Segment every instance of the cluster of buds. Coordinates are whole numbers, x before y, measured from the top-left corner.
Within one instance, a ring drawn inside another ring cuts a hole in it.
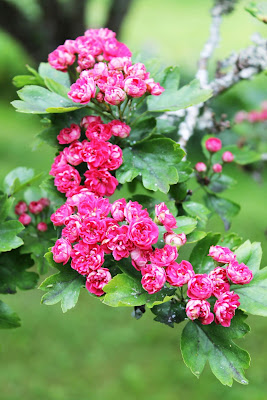
[[[239,124],[245,121],[247,121],[251,123],[263,122],[267,120],[267,101],[263,101],[261,105],[261,110],[253,110],[249,112],[244,111],[240,111],[236,114],[234,119],[235,121],[235,123]]]
[[[61,238],[57,240],[52,250],[54,262],[66,264],[71,259],[71,267],[86,277],[86,289],[100,297],[104,292],[104,286],[112,278],[108,267],[103,267],[105,254],[111,254],[116,261],[130,257],[133,267],[142,272],[142,286],[150,293],[154,293],[160,290],[167,280],[171,282],[173,273],[171,268],[176,268],[175,260],[178,256],[176,242],[181,246],[187,240],[184,234],[176,235],[172,230],[176,225],[176,221],[164,203],[156,206],[156,216],[166,228],[163,240],[174,245],[167,244],[161,249],[152,248],[159,241],[159,229],[157,224],[150,218],[147,210],[142,208],[142,205],[137,202],[128,201],[123,198],[111,204],[107,198],[99,197],[85,190],[70,197],[50,218],[55,226],[63,226]],[[170,266],[170,273],[164,268]]]
[[[50,205],[50,200],[47,198],[41,198],[37,201],[33,201],[29,203],[29,205],[24,201],[20,201],[16,204],[14,209],[15,213],[15,214],[19,216],[19,221],[25,226],[27,226],[33,222],[33,216],[35,217],[34,220],[36,222],[37,215],[41,220],[44,216],[44,211],[46,211]],[[46,223],[42,220],[38,222],[36,227],[38,231],[43,232],[47,231],[48,227]]]
[[[146,94],[159,95],[165,90],[151,78],[143,63],[132,64],[131,57],[132,53],[125,44],[118,42],[115,33],[107,29],[90,29],[85,32],[84,36],[79,37],[74,40],[66,40],[64,45],[59,46],[56,50],[49,54],[48,60],[51,66],[64,72],[77,61],[76,71],[80,74],[78,79],[71,86],[68,96],[76,103],[85,104],[89,103],[91,99],[95,99],[100,103],[105,102],[111,105],[119,105],[127,98],[133,98],[140,97]]]
[[[100,196],[111,196],[114,192],[118,184],[117,179],[109,172],[116,170],[122,163],[122,151],[119,146],[109,142],[112,136],[123,138],[129,136],[131,128],[123,122],[115,119],[105,125],[99,116],[85,116],[81,121],[80,126],[76,124],[71,124],[70,128],[65,128],[60,131],[57,137],[59,143],[65,147],[54,160],[49,174],[55,177],[55,185],[60,193],[65,193],[67,197],[85,190]],[[78,165],[80,170],[85,163],[83,178],[77,169]],[[86,139],[80,140],[81,136]]]
[[[222,148],[222,143],[220,139],[215,137],[210,137],[212,138],[207,139],[205,143],[205,146],[211,155],[221,150]],[[200,175],[202,177],[208,173],[210,168],[211,167],[207,166],[204,162],[199,162],[195,164],[195,169]],[[222,163],[230,163],[234,161],[234,155],[229,151],[225,151],[222,155]],[[213,163],[212,168],[213,173],[221,173],[223,168],[222,164],[218,163]]]

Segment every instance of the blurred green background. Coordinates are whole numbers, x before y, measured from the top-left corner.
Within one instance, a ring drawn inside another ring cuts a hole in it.
[[[48,307],[40,305],[41,292],[36,290],[6,297],[6,301],[18,312],[22,319],[22,328],[0,332],[1,348],[0,400],[68,400],[103,399],[114,400],[118,398],[160,400],[171,398],[217,399],[236,400],[265,400],[267,387],[266,358],[267,343],[265,339],[266,323],[263,318],[249,317],[252,333],[238,343],[252,354],[252,362],[247,374],[251,384],[245,387],[235,383],[232,388],[224,387],[216,380],[207,367],[198,381],[183,363],[179,349],[179,342],[182,325],[172,329],[152,321],[153,315],[148,312],[138,322],[131,317],[131,309],[111,309],[83,292],[76,308],[63,315],[59,306]],[[140,51],[155,57],[164,64],[180,65],[184,78],[195,73],[197,59],[209,32],[209,11],[212,1],[204,0],[134,0],[123,24],[120,38],[134,51]],[[25,73],[25,63],[34,64],[26,52],[5,33],[0,31],[0,87],[2,95],[0,103],[0,180],[9,171],[18,166],[34,167],[38,171],[48,171],[53,158],[53,151],[44,145],[35,151],[31,151],[35,134],[40,130],[39,117],[17,114],[8,103],[15,98],[15,90],[10,83],[14,74]],[[231,230],[236,232],[245,239],[261,241],[265,250],[263,266],[267,265],[266,238],[264,233],[267,228],[266,207],[267,185],[267,174],[265,170],[261,183],[256,182],[250,174],[238,168],[229,169],[229,173],[239,182],[235,188],[228,191],[227,196],[241,204],[241,212],[234,222]],[[222,41],[215,54],[215,60],[250,44],[250,35],[256,31],[266,35],[266,27],[244,11],[244,1],[240,1],[234,13],[224,19],[222,27]],[[259,77],[250,82],[244,82],[224,97],[218,107],[223,112],[223,107],[234,114],[240,107],[257,108],[262,100],[266,99],[266,77]],[[91,0],[87,10],[87,20],[91,27],[97,27],[104,23],[109,0]],[[214,217],[209,226],[214,230],[223,231],[222,223]],[[196,158],[199,151],[196,138],[188,149]],[[31,0],[22,0],[31,16],[35,11]]]

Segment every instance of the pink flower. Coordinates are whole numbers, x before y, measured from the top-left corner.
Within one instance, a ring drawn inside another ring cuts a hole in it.
[[[214,137],[210,137],[212,138],[207,139],[205,143],[205,146],[208,151],[214,153],[220,151],[222,147],[222,143],[220,139]]]
[[[131,77],[134,77],[142,79],[142,80],[145,79],[146,73],[146,68],[144,64],[140,63],[137,63],[131,66],[127,66],[124,70],[127,75]]]
[[[108,123],[111,135],[113,135],[121,138],[125,138],[129,136],[131,130],[130,126],[126,125],[125,123],[118,120],[114,120]]]
[[[67,162],[72,165],[75,166],[79,165],[83,160],[81,154],[82,149],[83,151],[83,144],[77,140],[72,143],[71,144],[69,147],[65,147],[63,151],[64,156]]]
[[[158,266],[153,264],[150,264],[142,268],[141,272],[142,274],[142,278],[141,283],[144,289],[150,294],[152,294],[157,292],[161,290],[165,283],[166,279],[165,271],[164,268]]]
[[[76,218],[76,215],[68,217],[67,217],[65,221],[66,225],[64,229],[62,231],[62,237],[66,239],[71,243],[77,242],[79,239],[79,235],[80,229],[82,225],[80,218]]]
[[[123,154],[121,149],[119,146],[111,144],[112,143],[108,142],[109,153],[109,157],[108,158],[102,167],[102,168],[106,168],[110,171],[118,169],[122,164],[123,162]]]
[[[95,59],[93,55],[86,49],[82,49],[79,53],[78,58],[78,64],[77,71],[80,72],[83,70],[89,69],[93,67],[95,63]]]
[[[59,155],[55,157],[54,162],[51,167],[49,174],[53,176],[56,176],[57,172],[61,170],[61,168],[67,166],[67,162],[63,153],[61,151]]]
[[[208,256],[212,257],[214,260],[220,263],[224,264],[228,263],[233,260],[235,260],[236,256],[234,254],[230,249],[226,247],[216,246],[211,246],[209,250],[209,252]]]
[[[165,245],[162,249],[156,248],[152,254],[151,253],[150,259],[151,263],[159,266],[166,267],[168,266],[176,260],[178,256],[177,248],[169,245]]]
[[[126,94],[121,88],[113,86],[107,86],[106,90],[105,91],[105,95],[104,100],[109,104],[114,105],[118,105],[124,101],[126,97]]]
[[[39,201],[33,201],[29,203],[29,211],[33,214],[38,214],[43,211],[44,207]]]
[[[80,129],[80,127],[76,124],[71,124],[70,128],[67,128],[61,129],[57,138],[60,144],[68,144],[73,142],[79,139],[81,134]]]
[[[46,223],[44,222],[39,222],[37,225],[37,230],[41,232],[43,232],[47,231],[48,227]]]
[[[20,201],[16,204],[15,209],[15,214],[20,215],[26,213],[28,209],[26,202],[22,201]]]
[[[138,247],[142,249],[146,249],[150,248],[151,245],[157,242],[158,238],[159,232],[157,225],[149,218],[142,218],[144,219],[137,220],[133,220],[130,222],[129,229],[129,237],[132,242]]]
[[[50,203],[50,200],[47,198],[40,198],[39,203],[40,203],[42,204],[44,208],[49,207]]]
[[[112,229],[109,229],[106,235],[106,239],[102,242],[108,250],[112,251],[112,255],[117,262],[123,258],[125,258],[129,257],[130,252],[135,248],[134,244],[129,240],[128,233],[129,226],[127,225],[123,225],[121,226],[113,226]]]
[[[70,90],[68,93],[68,96],[73,102],[82,104],[86,104],[90,102],[91,98],[95,97],[96,88],[95,83],[93,78],[79,78],[75,83],[71,85]]]
[[[155,206],[156,217],[160,224],[163,225],[168,232],[172,232],[173,227],[174,228],[177,228],[176,221],[175,217],[172,215],[167,207],[164,202],[163,202],[158,205]]]
[[[234,260],[229,263],[229,264],[226,268],[226,272],[228,277],[233,283],[242,285],[244,284],[248,284],[253,278],[253,274],[251,270],[243,263],[238,264],[238,261]]]
[[[84,243],[89,244],[94,244],[98,243],[102,241],[105,235],[106,229],[106,224],[104,219],[100,219],[96,217],[89,217],[85,216],[83,220],[82,225],[79,230],[80,237],[81,237]]]
[[[149,214],[146,209],[142,210],[142,205],[137,202],[135,202],[129,201],[126,205],[124,209],[124,214],[126,219],[129,223],[133,220],[145,218],[149,218]]]
[[[55,226],[59,226],[64,225],[66,218],[70,216],[73,212],[73,208],[69,205],[68,204],[64,204],[59,208],[51,215],[50,219]]]
[[[128,95],[132,97],[139,97],[143,96],[146,92],[147,88],[146,83],[141,79],[137,77],[129,77],[125,79],[124,85],[124,89],[127,94]]]
[[[196,171],[202,173],[200,172],[204,172],[208,169],[207,168],[206,164],[202,162],[198,162],[195,166]]]
[[[62,239],[58,239],[55,244],[52,248],[51,251],[53,254],[53,260],[57,263],[63,263],[64,266],[68,261],[70,257],[72,249],[72,248],[67,239],[61,238]]]
[[[226,269],[221,267],[217,267],[212,271],[208,275],[211,280],[212,280],[213,284],[213,296],[218,297],[223,293],[228,291],[230,290],[230,286],[226,273]]]
[[[93,245],[87,244],[82,241],[78,242],[80,243],[75,244],[72,250],[71,255],[72,258],[71,263],[71,267],[82,275],[88,275],[92,270],[96,270],[102,266],[104,262],[104,252],[100,245],[95,244]]]
[[[91,194],[86,194],[86,193],[80,197],[80,201],[77,203],[78,211],[81,216],[92,217],[100,218],[101,219],[105,219],[109,213],[110,211],[111,206],[108,199],[101,197],[96,197],[95,195]]]
[[[155,95],[157,96],[162,94],[165,90],[160,84],[155,82],[153,78],[147,78],[149,79],[145,79],[145,81],[147,88],[148,93],[152,94],[150,95]]]
[[[68,51],[66,47],[63,45],[61,45],[57,47],[57,49],[50,53],[48,57],[48,61],[51,66],[56,69],[65,72],[67,71],[68,67],[74,63],[76,58],[75,55]]]
[[[214,306],[215,320],[215,324],[220,324],[225,327],[229,327],[231,323],[231,320],[235,314],[235,310],[239,307],[240,303],[238,300],[239,300],[239,296],[232,291],[233,292],[230,292],[222,293],[219,297]]]
[[[85,186],[91,191],[96,194],[100,196],[111,196],[114,192],[115,191],[118,184],[119,183],[117,179],[111,175],[108,171],[102,170],[91,170],[93,171],[88,171],[84,174],[86,178],[85,182]]]
[[[118,200],[117,200],[112,204],[111,209],[111,214],[115,221],[120,222],[124,221],[125,220],[124,211],[126,204],[127,204],[125,199],[123,198]]]
[[[81,178],[78,171],[73,167],[72,167],[68,165],[66,167],[62,167],[62,168],[58,170],[55,179],[55,185],[56,187],[59,192],[68,194],[68,191],[75,188],[75,187],[79,186],[80,182],[81,182]]]
[[[178,249],[186,243],[187,240],[186,237],[185,233],[177,234],[173,232],[165,232],[163,236],[165,243],[172,246],[176,246]]]
[[[30,224],[32,219],[31,216],[25,213],[24,213],[20,215],[18,220],[24,225],[26,226]]]
[[[106,142],[102,140],[93,140],[89,142],[85,140],[82,144],[83,146],[81,153],[82,161],[87,162],[90,167],[97,168],[102,167],[109,157],[110,153],[110,149],[107,142]]]
[[[112,58],[108,65],[108,68],[111,70],[123,70],[125,66],[126,67],[131,65],[131,58],[129,57],[116,57]]]
[[[212,168],[215,174],[216,173],[221,173],[222,171],[222,165],[218,163],[217,163],[213,165]]]
[[[152,248],[146,249],[148,250],[143,250],[137,247],[135,249],[131,251],[130,255],[132,260],[132,265],[139,271],[147,265],[148,261],[150,261],[150,257],[152,253]]]
[[[207,299],[212,295],[213,289],[213,283],[211,279],[205,274],[195,274],[188,282],[188,289],[187,293],[188,297],[189,297],[193,299],[203,299],[201,300]]]
[[[229,151],[225,151],[222,156],[222,158],[223,162],[230,163],[234,160],[234,157],[233,153],[232,153]]]
[[[182,260],[180,264],[179,264],[175,262],[171,263],[166,269],[166,272],[167,280],[172,286],[176,286],[180,287],[187,283],[195,274],[192,266],[188,261]]]
[[[243,122],[243,121],[248,119],[248,114],[244,111],[239,111],[235,116],[235,123],[237,123],[238,124]]]
[[[104,95],[105,97],[104,93],[103,93],[100,91],[99,91],[96,96],[96,100],[100,103],[103,103],[104,101]]]
[[[192,300],[190,299],[187,304],[186,307],[186,313],[189,319],[193,320],[197,319],[201,320],[200,321],[203,325],[207,325],[212,323],[214,319],[214,314],[210,312],[210,303],[205,300],[200,300],[196,299]]]
[[[90,140],[98,140],[107,141],[111,138],[112,134],[110,131],[108,124],[99,124],[93,123],[95,124],[90,124],[85,133],[86,137]]]
[[[101,124],[103,123],[101,117],[99,116],[84,116],[81,121],[80,126],[86,129],[87,129],[92,125],[97,124]]]
[[[86,284],[86,289],[91,293],[95,294],[96,296],[100,296],[104,294],[105,293],[103,290],[104,286],[112,279],[111,275],[108,269],[106,268],[100,268],[95,271],[90,272],[87,277]]]
[[[109,61],[114,57],[131,57],[132,53],[131,52],[125,44],[119,42],[114,38],[109,38],[111,39],[107,39],[104,43],[104,58],[108,61]]]

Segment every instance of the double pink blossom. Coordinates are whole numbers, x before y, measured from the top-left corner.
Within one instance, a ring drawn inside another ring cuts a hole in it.
[[[70,258],[72,248],[68,240],[64,239],[65,238],[61,238],[59,239],[58,239],[53,247],[52,247],[51,251],[53,254],[53,260],[57,263],[63,263],[64,266],[68,261]]]
[[[178,256],[177,248],[166,244],[163,248],[159,249],[160,248],[155,249],[153,253],[151,254],[150,259],[152,264],[155,264],[159,266],[166,267],[168,266],[176,260]]]
[[[220,324],[225,327],[229,327],[232,319],[235,314],[236,309],[238,308],[240,304],[239,300],[239,296],[232,291],[230,292],[222,293],[219,297],[214,306],[215,320],[215,324]]]
[[[138,247],[145,250],[150,248],[151,245],[157,242],[159,234],[159,231],[157,225],[149,218],[143,218],[139,220],[132,220],[129,225],[129,232],[128,234],[131,241]]]
[[[141,273],[142,271],[142,278],[141,283],[144,289],[150,294],[152,294],[157,292],[161,290],[166,280],[166,276],[164,268],[158,266],[153,264],[148,264],[148,265],[143,268],[142,267]]]
[[[79,125],[75,124],[71,124],[70,127],[71,128],[67,128],[61,129],[57,138],[60,144],[68,144],[73,142],[79,139],[81,134],[80,128]]]
[[[207,299],[212,295],[213,291],[213,283],[211,279],[205,274],[195,274],[188,282],[188,288],[187,295],[192,299],[199,299],[203,300]]]
[[[186,313],[189,319],[193,320],[198,319],[203,325],[207,325],[212,323],[214,319],[214,315],[210,310],[210,304],[208,301],[204,300],[194,299],[190,299],[187,304],[186,307]]]
[[[155,206],[156,219],[157,219],[162,226],[163,224],[167,231],[172,233],[172,229],[177,228],[176,220],[174,216],[172,215],[167,207],[164,202],[161,203]]]
[[[90,272],[87,277],[86,284],[86,289],[91,293],[95,294],[96,296],[100,296],[104,294],[104,290],[103,289],[106,284],[112,279],[111,275],[108,269],[106,268],[100,268],[98,269]]]
[[[222,247],[217,245],[218,246],[212,246],[210,247],[208,256],[212,257],[214,260],[220,263],[225,264],[230,262],[231,261],[235,260],[236,256],[234,254],[230,249],[226,247]]]
[[[181,263],[174,262],[167,266],[166,270],[166,274],[167,280],[171,285],[176,287],[180,287],[188,283],[191,278],[195,275],[192,265],[187,261],[182,259]]]
[[[228,277],[233,283],[242,285],[247,284],[253,279],[253,274],[251,270],[243,263],[238,264],[238,261],[234,260],[229,263],[229,264],[226,268],[227,275]]]

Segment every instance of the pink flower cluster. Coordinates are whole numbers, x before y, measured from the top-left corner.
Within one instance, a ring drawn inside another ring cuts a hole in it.
[[[210,324],[214,319],[216,324],[220,324],[225,327],[229,327],[236,310],[240,304],[239,300],[239,296],[230,290],[230,281],[235,284],[247,284],[252,280],[253,274],[245,264],[239,264],[233,252],[228,247],[215,246],[211,246],[208,255],[221,265],[217,267],[208,274],[195,274],[188,282],[188,287],[187,294],[190,299],[187,304],[186,309],[186,314],[191,320],[198,319],[203,325]],[[216,297],[216,301],[214,307],[214,315],[210,310],[210,304],[207,300],[212,296]]]
[[[66,73],[68,69],[77,60],[78,67],[76,68],[80,76],[71,87],[68,95],[74,102],[82,104],[87,104],[94,98],[101,103],[104,101],[111,105],[119,105],[125,100],[127,96],[135,98],[143,96],[144,94],[159,95],[165,90],[151,78],[143,63],[132,64],[131,59],[131,52],[125,44],[118,42],[115,33],[107,29],[90,29],[85,32],[84,36],[79,37],[74,40],[68,40],[51,53],[49,55],[48,60],[51,66]]]
[[[131,128],[123,122],[115,119],[105,125],[99,116],[85,116],[79,125],[71,124],[70,128],[65,128],[60,131],[57,137],[60,144],[65,145],[64,150],[55,158],[49,174],[55,177],[55,185],[60,193],[65,193],[67,197],[71,196],[76,193],[80,193],[84,189],[99,196],[111,196],[114,192],[118,184],[117,179],[109,172],[118,169],[122,162],[122,151],[120,147],[108,141],[113,135],[122,138],[129,136]],[[76,167],[86,162],[85,171],[82,178]],[[81,134],[85,135],[86,139],[80,140]]]
[[[44,210],[48,208],[50,204],[50,200],[47,198],[42,198],[37,201],[33,201],[29,203],[29,205],[24,201],[20,201],[16,204],[14,209],[15,213],[15,214],[19,216],[19,221],[25,226],[29,225],[32,221],[32,216],[29,214],[33,214],[34,216],[38,216],[42,214]],[[37,229],[41,232],[45,232],[48,228],[47,224],[43,221],[40,221],[37,225]]]
[[[208,151],[212,154],[218,152],[222,147],[222,143],[220,139],[215,137],[210,137],[212,138],[207,139],[205,143],[205,146]],[[234,154],[229,151],[225,151],[222,155],[222,159],[223,163],[229,163],[233,162],[234,158]],[[199,173],[202,174],[206,172],[207,172],[208,168],[206,164],[202,162],[198,162],[195,166],[195,170]],[[212,169],[214,173],[221,173],[222,171],[222,166],[220,163],[216,163],[212,165]]]
[[[267,101],[263,101],[261,105],[261,110],[259,111],[257,110],[253,110],[249,112],[241,111],[238,112],[235,116],[235,123],[239,124],[245,121],[247,121],[251,123],[263,122],[267,120]]]

